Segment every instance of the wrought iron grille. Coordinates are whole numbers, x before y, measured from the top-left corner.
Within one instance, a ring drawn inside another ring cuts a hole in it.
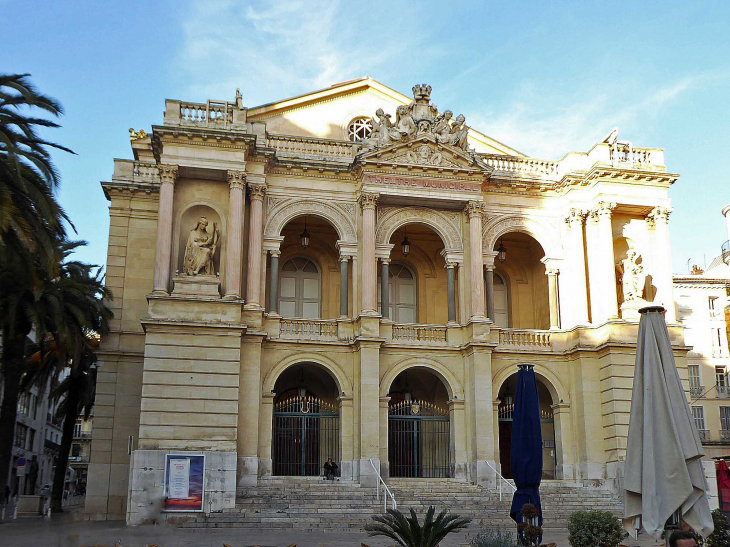
[[[278,402],[275,406],[273,416],[273,474],[280,476],[318,476],[323,474],[323,466],[329,457],[339,465],[340,459],[340,426],[339,413],[333,405],[311,396],[300,397],[296,396]]]
[[[446,478],[451,476],[450,424],[448,411],[426,401],[402,401],[389,407],[388,440],[390,477],[431,478]]]
[[[503,405],[499,406],[498,411],[498,420],[504,422],[509,422],[513,421],[514,413],[514,405],[510,404],[511,405]],[[542,423],[554,423],[554,417],[552,412],[541,408],[540,414]]]

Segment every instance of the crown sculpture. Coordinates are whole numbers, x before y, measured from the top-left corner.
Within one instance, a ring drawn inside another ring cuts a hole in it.
[[[411,104],[398,106],[396,110],[396,119],[394,124],[391,120],[391,115],[385,113],[380,107],[372,120],[373,128],[371,135],[361,141],[366,151],[388,146],[396,142],[409,140],[426,135],[431,135],[437,143],[449,145],[469,152],[467,137],[469,129],[462,114],[453,119],[453,111],[447,110],[441,115],[435,105],[430,104],[431,85],[419,84],[412,87],[414,100]]]

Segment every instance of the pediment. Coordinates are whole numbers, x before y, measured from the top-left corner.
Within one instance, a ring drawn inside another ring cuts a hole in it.
[[[363,166],[369,165],[385,165],[396,167],[448,170],[483,171],[485,169],[475,156],[458,148],[442,143],[438,143],[432,135],[424,135],[404,142],[399,142],[390,146],[369,151],[361,154],[360,161]]]

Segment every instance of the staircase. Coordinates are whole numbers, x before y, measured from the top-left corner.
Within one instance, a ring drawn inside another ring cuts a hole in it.
[[[239,489],[235,510],[197,516],[180,525],[185,528],[235,528],[286,529],[332,531],[359,531],[370,519],[371,515],[383,513],[382,493],[378,503],[375,488],[365,488],[352,481],[325,481],[320,478],[298,477],[270,477],[260,479],[258,487]],[[421,515],[433,504],[438,511],[444,508],[473,519],[472,528],[485,527],[513,528],[514,524],[509,515],[512,492],[508,487],[503,489],[503,498],[500,502],[498,491],[485,489],[448,479],[386,479],[396,499],[399,510],[408,512],[411,507]],[[569,481],[544,481],[540,489],[546,528],[566,528],[569,515],[575,511],[585,509],[607,510],[619,515],[623,506],[614,492],[585,486]]]

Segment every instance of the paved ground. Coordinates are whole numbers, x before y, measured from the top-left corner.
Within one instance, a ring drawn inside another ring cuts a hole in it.
[[[394,543],[386,539],[369,538],[363,533],[324,533],[289,531],[277,531],[233,529],[217,530],[195,529],[181,529],[163,525],[132,528],[118,522],[74,522],[73,515],[58,515],[49,520],[34,518],[26,518],[0,524],[0,544],[4,547],[48,547],[113,546],[117,541],[124,547],[143,547],[148,544],[157,544],[161,547],[221,547],[224,542],[236,547],[250,546],[283,547],[296,543],[298,547],[360,547],[363,542],[373,547],[387,547]],[[544,539],[545,543],[556,542],[559,547],[569,547],[566,532],[561,530],[547,530]],[[440,547],[458,547],[469,543],[468,535],[450,536]],[[650,539],[643,539],[639,542],[624,541],[625,545],[647,547],[661,545]]]

